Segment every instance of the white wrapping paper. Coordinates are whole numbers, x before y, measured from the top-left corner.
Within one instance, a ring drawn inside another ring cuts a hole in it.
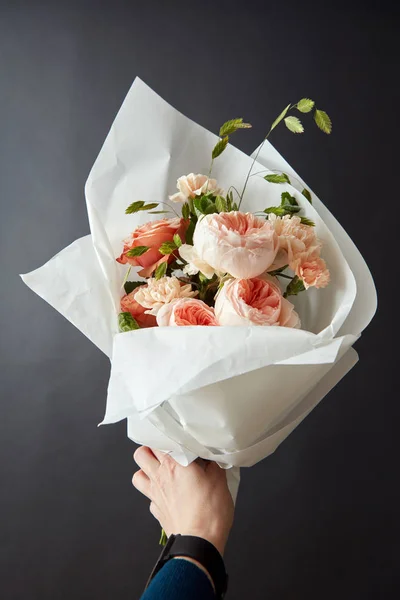
[[[342,227],[314,194],[312,207],[300,192],[290,185],[269,184],[259,176],[251,177],[242,208],[250,212],[279,204],[281,191],[289,190],[304,208],[307,216],[316,222],[317,233],[324,245],[324,255],[331,272],[331,284],[323,290],[312,289],[293,300],[302,319],[302,330],[274,327],[198,327],[154,328],[118,334],[117,317],[126,267],[115,263],[124,239],[137,226],[150,218],[148,214],[125,215],[125,206],[138,199],[148,202],[165,201],[175,190],[177,178],[183,174],[207,172],[211,152],[217,137],[178,112],[136,78],[117,116],[90,174],[85,188],[91,235],[77,240],[42,267],[22,277],[24,282],[74,324],[112,360],[104,424],[128,418],[128,436],[136,442],[170,452],[183,465],[198,457],[217,461],[223,467],[250,466],[270,454],[317,404],[356,363],[357,355],[352,346],[377,309],[374,283],[362,257]],[[231,145],[215,163],[213,175],[225,189],[232,185],[241,188],[252,159]],[[295,172],[268,142],[260,155],[253,171],[265,169],[284,171],[303,183]],[[232,489],[237,488],[237,470],[231,470]]]

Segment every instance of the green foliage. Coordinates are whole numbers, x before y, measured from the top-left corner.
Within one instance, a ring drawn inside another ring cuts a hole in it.
[[[184,219],[188,219],[190,215],[190,208],[188,203],[184,203],[182,207],[182,216]]]
[[[301,223],[308,226],[313,227],[315,227],[315,222],[310,219],[309,219],[306,217],[302,216],[301,219]]]
[[[296,133],[302,133],[304,132],[304,128],[301,122],[297,117],[293,116],[289,116],[284,119],[285,124],[286,126],[291,132]]]
[[[126,294],[129,294],[130,293],[139,287],[143,285],[145,285],[146,282],[131,281],[127,281],[124,283],[124,287]]]
[[[297,103],[296,107],[299,111],[303,113],[307,113],[311,111],[313,109],[314,105],[314,101],[308,98],[303,98]]]
[[[159,252],[164,255],[168,255],[173,253],[177,248],[177,247],[174,241],[165,241],[159,248]]]
[[[227,200],[223,197],[219,195],[217,195],[215,201],[215,206],[216,208],[219,213],[224,212],[228,212],[228,204]]]
[[[226,122],[221,126],[219,133],[220,137],[228,136],[234,133],[239,129],[252,128],[251,124],[247,123],[243,123],[243,118],[236,118],[238,119],[233,119]]]
[[[287,106],[275,120],[272,124],[270,130],[271,131],[279,124],[286,115],[291,105],[289,103]]]
[[[289,296],[296,295],[301,292],[305,290],[305,287],[302,280],[296,276],[294,276],[290,283],[288,285],[284,294],[285,298]]]
[[[213,160],[220,156],[227,146],[229,139],[227,135],[220,140],[217,143],[214,148],[212,152],[212,158]]]
[[[127,257],[134,257],[143,255],[143,254],[149,250],[149,247],[147,246],[138,246],[131,249],[125,253]]]
[[[194,219],[192,219],[189,224],[187,231],[186,229],[185,239],[187,244],[192,245],[193,243],[193,235],[195,228],[195,224],[196,224]]]
[[[199,213],[205,215],[217,212],[215,201],[216,197],[212,193],[208,193],[201,196],[196,197],[193,202],[195,207]]]
[[[129,312],[123,312],[118,314],[118,320],[119,330],[122,332],[126,332],[138,329],[140,329],[140,328],[137,322]]]
[[[332,123],[330,118],[327,113],[321,110],[316,110],[314,114],[314,118],[315,122],[320,130],[327,134],[330,134],[332,130]]]
[[[173,241],[177,249],[178,248],[181,246],[182,246],[182,241],[180,235],[176,233],[173,237]]]
[[[165,276],[166,271],[168,266],[167,261],[165,261],[158,265],[158,266],[155,271],[154,276],[156,280],[158,280]]]
[[[147,204],[143,201],[136,201],[129,205],[125,211],[126,214],[132,214],[137,212],[146,210],[150,210],[157,207],[159,203],[149,203]]]
[[[312,197],[310,192],[305,187],[302,192],[302,195],[304,195],[308,201],[312,204]]]
[[[281,194],[281,206],[288,204],[292,206],[298,206],[298,203],[294,196],[293,196],[288,192],[286,191]]]
[[[289,177],[284,173],[280,173],[282,174],[269,174],[265,176],[264,177],[265,180],[271,183],[277,183],[275,184],[286,183],[291,183]]]

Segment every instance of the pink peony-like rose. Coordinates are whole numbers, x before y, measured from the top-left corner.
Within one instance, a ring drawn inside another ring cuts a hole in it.
[[[179,192],[168,197],[172,201],[184,203],[188,201],[189,198],[194,198],[207,192],[212,192],[216,195],[223,193],[223,190],[219,188],[216,179],[210,179],[206,176],[201,174],[196,174],[190,173],[189,175],[180,177],[177,181],[177,187]]]
[[[305,252],[298,254],[293,262],[292,267],[295,273],[303,282],[305,288],[308,289],[309,287],[324,288],[329,284],[330,278],[330,273],[324,260],[319,255],[319,247],[315,248],[312,248]]]
[[[215,305],[215,314],[219,325],[242,326],[280,326],[296,328],[300,327],[300,320],[291,302],[284,298],[279,287],[272,278],[268,277],[264,279],[257,278],[247,279],[232,279],[225,283],[217,297]]]
[[[165,305],[158,311],[157,318],[157,322],[159,326],[191,326],[195,325],[208,326],[217,326],[218,324],[214,313],[214,309],[198,299],[186,298],[182,298]]]
[[[194,275],[200,272],[206,277],[210,280],[214,275],[214,269],[204,261],[201,260],[198,255],[194,246],[186,244],[183,244],[179,249],[179,253],[181,257],[187,262],[183,270],[186,274],[190,275]]]
[[[136,301],[135,296],[138,290],[137,289],[122,297],[120,303],[120,307],[122,312],[129,312],[136,321],[141,328],[152,327],[156,326],[157,324],[155,316],[146,314],[146,309],[142,306]]]
[[[278,248],[278,239],[273,226],[268,220],[256,217],[252,213],[230,212],[215,214],[211,214],[200,218],[194,232],[193,241],[196,252],[199,258],[220,273],[228,273],[234,277],[243,279],[257,277],[266,271],[274,261]]]
[[[162,306],[180,298],[190,298],[195,296],[199,293],[193,290],[190,284],[181,283],[175,276],[170,277],[163,277],[158,280],[151,278],[147,280],[147,284],[141,286],[136,290],[135,297],[135,301],[145,308],[148,315],[156,315]]]
[[[272,224],[279,239],[279,250],[271,270],[279,268],[287,264],[292,268],[292,264],[298,254],[308,251],[312,247],[322,247],[316,236],[314,227],[302,224],[301,219],[297,216],[286,215],[280,218],[274,214],[270,214],[268,217],[269,222]]]
[[[175,234],[179,235],[184,242],[185,234],[190,221],[179,218],[165,219],[155,221],[151,221],[142,225],[135,230],[128,239],[124,240],[124,245],[122,254],[117,258],[117,262],[124,264],[128,263],[134,266],[141,266],[143,270],[139,271],[139,275],[143,277],[150,277],[161,262],[171,262],[176,258],[174,254],[166,255],[162,255],[159,251],[159,247],[165,242],[172,241]],[[146,246],[150,249],[140,256],[128,257],[127,252],[138,246]]]

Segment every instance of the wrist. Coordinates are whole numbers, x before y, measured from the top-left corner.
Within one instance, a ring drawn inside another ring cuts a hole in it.
[[[203,539],[209,542],[217,549],[221,556],[223,556],[227,540],[227,536],[221,532],[217,530],[213,530],[200,528],[191,528],[185,529],[179,531],[180,535],[184,536],[185,535],[198,537]]]

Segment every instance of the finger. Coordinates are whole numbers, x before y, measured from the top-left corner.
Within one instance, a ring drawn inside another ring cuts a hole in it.
[[[147,476],[142,470],[139,470],[133,474],[132,483],[135,488],[144,495],[151,500],[151,485],[150,480]]]
[[[151,478],[154,477],[156,473],[160,466],[160,463],[149,447],[141,446],[135,452],[133,457],[138,466],[142,469],[147,476]]]
[[[152,451],[155,457],[156,457],[160,464],[162,464],[162,462],[169,459],[174,460],[168,453],[165,453],[155,449],[152,449]]]

